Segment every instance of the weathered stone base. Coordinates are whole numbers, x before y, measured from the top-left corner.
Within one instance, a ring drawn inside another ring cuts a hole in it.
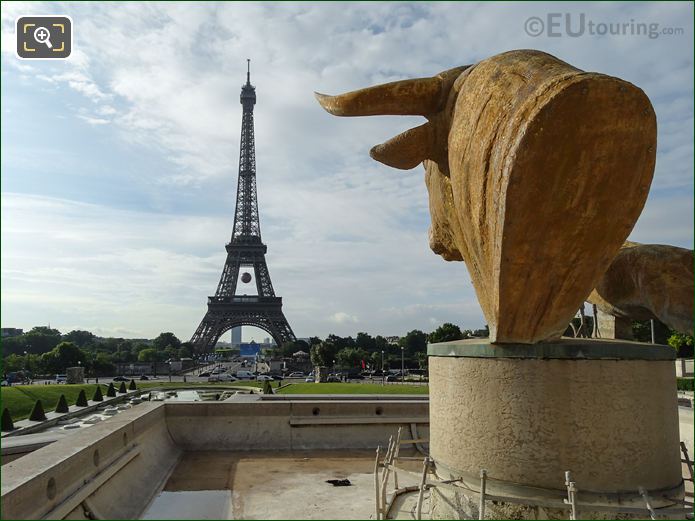
[[[546,500],[552,505],[566,497],[564,473],[570,470],[578,490],[578,502],[608,505],[642,506],[637,489],[646,488],[655,507],[666,506],[683,497],[679,444],[679,431],[673,350],[667,347],[614,341],[564,339],[551,344],[498,346],[479,340],[433,344],[429,346],[430,394],[430,450],[440,479],[462,479],[463,486],[475,492],[479,489],[479,469],[486,469],[489,479],[488,494]],[[478,518],[477,494],[468,497],[461,491],[438,489],[432,493],[433,519]],[[568,510],[513,504],[494,504],[488,500],[486,518],[527,519],[568,519]],[[581,518],[619,518],[616,514],[591,512],[581,511]]]
[[[479,519],[479,505],[477,495],[467,496],[464,490],[458,491],[442,488],[431,489],[430,498],[430,519]],[[550,507],[487,501],[485,508],[485,519],[530,520],[566,520],[570,518],[568,509],[550,508]],[[590,511],[585,509],[578,511],[578,519],[611,520],[645,519],[645,514],[634,514],[600,511]],[[674,516],[669,518],[657,515],[657,519],[679,519],[682,517]]]

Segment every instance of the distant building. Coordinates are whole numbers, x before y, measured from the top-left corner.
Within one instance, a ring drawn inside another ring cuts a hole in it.
[[[252,341],[253,342],[247,343],[241,343],[240,348],[240,356],[243,358],[255,358],[260,356],[261,345],[256,343]]]
[[[19,328],[0,328],[0,337],[2,338],[18,336],[23,334],[23,329]]]
[[[231,344],[234,346],[240,346],[242,342],[242,326],[238,326],[231,329]]]

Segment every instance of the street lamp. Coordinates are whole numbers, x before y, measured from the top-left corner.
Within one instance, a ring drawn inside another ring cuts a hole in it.
[[[402,360],[401,369],[401,383],[404,383],[404,346],[401,346],[401,351],[402,357],[401,355]]]
[[[384,367],[384,350],[381,350],[381,362],[382,380],[382,384],[383,386],[385,382]]]

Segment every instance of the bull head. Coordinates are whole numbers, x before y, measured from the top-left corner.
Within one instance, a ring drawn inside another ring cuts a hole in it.
[[[371,158],[398,169],[410,169],[423,162],[431,212],[430,248],[447,260],[465,260],[494,342],[531,343],[557,338],[607,268],[634,225],[644,205],[653,174],[656,146],[655,116],[649,100],[640,89],[618,78],[584,72],[545,53],[529,49],[499,54],[473,65],[452,68],[433,77],[399,81],[334,96],[315,94],[322,107],[336,116],[421,115],[428,121],[370,149]]]

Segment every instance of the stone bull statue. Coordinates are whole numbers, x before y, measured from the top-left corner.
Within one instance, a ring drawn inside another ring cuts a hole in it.
[[[641,244],[627,241],[623,246],[587,300],[609,315],[634,320],[658,319],[669,327],[682,333],[693,334],[693,295],[695,291],[693,261],[693,250],[666,245],[650,244]]]
[[[556,340],[593,287],[603,296],[601,280],[627,238],[643,208],[652,180],[656,149],[656,119],[650,101],[641,89],[621,79],[578,69],[546,53],[529,49],[502,53],[472,65],[454,68],[432,77],[393,82],[336,96],[316,95],[323,108],[336,116],[422,115],[427,122],[372,148],[371,157],[394,168],[409,169],[423,162],[431,216],[430,247],[446,260],[464,260],[490,329],[491,343],[531,343]]]

